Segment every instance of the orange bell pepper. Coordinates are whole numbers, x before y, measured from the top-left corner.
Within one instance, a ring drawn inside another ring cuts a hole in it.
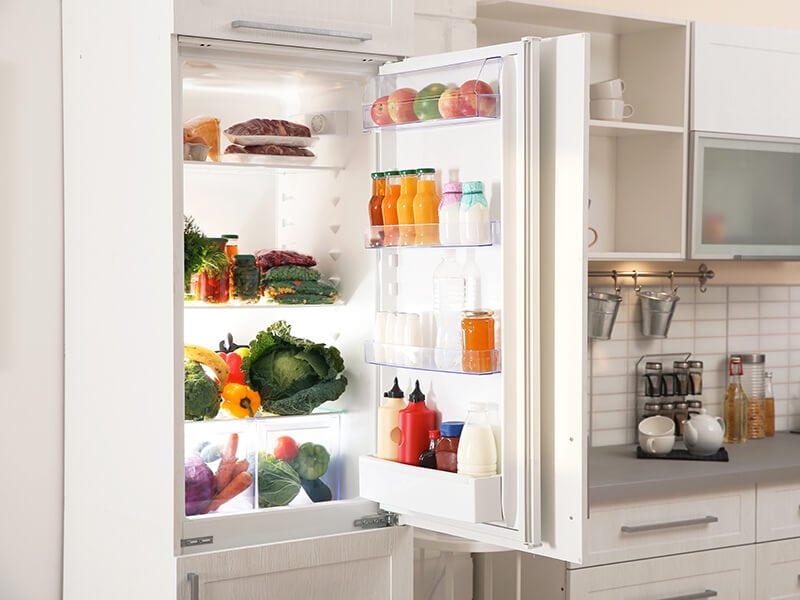
[[[253,390],[248,386],[244,384],[234,383],[227,383],[222,390],[221,408],[227,410],[233,417],[240,418],[253,417],[261,405],[261,399],[259,393]]]

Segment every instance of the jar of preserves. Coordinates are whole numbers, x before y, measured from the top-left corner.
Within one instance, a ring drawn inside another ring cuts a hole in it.
[[[465,423],[458,421],[448,421],[442,422],[440,426],[441,438],[436,446],[436,469],[447,471],[457,473],[457,455],[461,433]]]
[[[495,358],[495,340],[494,333],[495,323],[492,311],[484,310],[464,311],[461,325],[463,336],[462,369],[466,372],[490,372],[496,369]]]
[[[199,295],[201,300],[208,303],[221,304],[226,304],[229,300],[229,265],[226,261],[224,267],[219,267],[219,271],[215,272],[208,269],[201,273],[200,282],[200,290]],[[223,252],[225,252],[227,241],[224,237],[217,238],[208,238]]]
[[[240,254],[234,256],[234,262],[232,270],[233,282],[233,299],[241,303],[250,304],[257,303],[259,299],[259,287],[260,273],[254,255],[244,255]]]

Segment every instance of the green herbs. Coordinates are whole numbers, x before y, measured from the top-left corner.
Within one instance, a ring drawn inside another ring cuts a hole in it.
[[[228,267],[228,258],[224,251],[214,242],[203,233],[191,217],[184,216],[184,288],[188,291],[192,274],[207,271],[212,276],[216,277],[222,274]]]

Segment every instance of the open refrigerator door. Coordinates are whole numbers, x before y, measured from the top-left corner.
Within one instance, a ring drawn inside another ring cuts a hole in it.
[[[234,288],[243,280],[230,271],[228,284],[188,279],[183,315],[184,343],[235,354],[240,344],[258,355],[243,358],[244,382],[260,393],[261,410],[234,419],[241,393],[212,418],[188,418],[182,431],[187,478],[181,546],[184,554],[357,531],[357,527],[396,522],[509,548],[533,551],[542,544],[542,468],[554,455],[541,449],[542,395],[553,375],[552,361],[542,359],[543,348],[554,341],[552,327],[540,321],[551,316],[551,299],[540,302],[543,265],[561,242],[540,236],[540,40],[528,39],[511,44],[389,63],[387,57],[180,37],[178,47],[181,74],[180,119],[185,125],[210,124],[221,142],[214,159],[199,160],[188,144],[213,145],[189,136],[183,169],[183,214],[207,236],[256,259],[259,287],[253,298]],[[470,405],[485,418],[494,457],[490,469],[477,477],[380,458],[377,425],[380,400],[395,378],[407,397],[416,385],[435,414],[433,423],[465,420]],[[431,179],[437,206],[445,183],[461,182],[464,191],[482,189],[482,200],[474,202],[481,214],[455,217],[450,234],[434,221],[367,223],[370,172],[403,171]],[[279,362],[299,357],[303,354],[304,385],[340,386],[337,391],[301,405]],[[466,319],[478,315],[488,327],[477,350],[464,349]],[[397,338],[401,323],[419,322],[415,335]],[[266,130],[237,127],[253,119],[274,121]],[[225,494],[231,472],[249,474]],[[385,95],[390,122],[374,107]],[[380,508],[398,515],[368,519]],[[582,499],[586,478],[573,484]],[[564,556],[575,559],[574,539]]]

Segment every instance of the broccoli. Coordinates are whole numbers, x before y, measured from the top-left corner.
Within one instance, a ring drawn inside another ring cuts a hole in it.
[[[200,420],[214,418],[218,413],[220,405],[219,390],[216,382],[207,375],[200,363],[193,361],[184,361],[185,375],[184,385],[185,389],[185,419],[190,420]]]

